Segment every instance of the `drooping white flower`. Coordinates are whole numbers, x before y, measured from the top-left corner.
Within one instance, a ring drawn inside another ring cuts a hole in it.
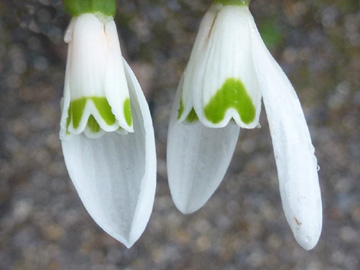
[[[322,207],[315,154],[309,132],[300,103],[292,85],[280,67],[273,58],[263,43],[247,4],[240,0],[216,0],[203,19],[187,66],[178,88],[170,122],[167,154],[169,183],[172,197],[178,209],[184,213],[191,213],[202,207],[215,191],[222,180],[233,154],[240,128],[254,128],[258,126],[261,107],[261,97],[263,98],[271,133],[278,172],[280,191],[285,215],[297,241],[304,249],[312,249],[317,243],[321,233],[322,223]]]
[[[116,27],[112,17],[101,14],[84,13],[73,18],[65,34],[65,41],[69,44],[62,111],[60,137],[67,169],[78,193],[85,207],[94,220],[108,233],[128,247],[132,246],[142,234],[149,220],[152,210],[155,193],[156,179],[156,159],[154,135],[151,117],[147,103],[137,80],[130,68],[122,57]]]

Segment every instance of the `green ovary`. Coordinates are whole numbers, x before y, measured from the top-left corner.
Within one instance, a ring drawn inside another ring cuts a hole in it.
[[[206,118],[212,123],[217,124],[221,122],[224,118],[227,110],[232,108],[237,111],[241,119],[245,124],[249,124],[255,120],[256,109],[243,83],[238,79],[232,78],[228,78],[222,86],[211,99],[204,109],[204,113]]]
[[[111,107],[108,101],[105,97],[85,97],[70,101],[69,111],[68,109],[67,128],[68,128],[72,119],[72,124],[74,129],[78,128],[82,119],[86,104],[88,101],[92,101],[100,115],[106,124],[110,126],[116,123],[116,117],[112,112]],[[101,129],[99,124],[96,120],[93,115],[90,115],[87,124],[88,128],[94,133],[98,133]],[[132,121],[131,111],[130,106],[130,101],[128,97],[124,103],[124,116],[128,124],[131,125]]]

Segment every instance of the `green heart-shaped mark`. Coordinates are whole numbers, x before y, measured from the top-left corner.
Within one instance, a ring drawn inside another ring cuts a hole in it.
[[[243,83],[238,79],[232,78],[228,78],[222,86],[211,99],[204,109],[204,112],[206,119],[215,124],[220,123],[224,119],[226,111],[231,108],[235,109],[238,112],[241,119],[245,124],[249,124],[255,120],[256,109]]]
[[[68,112],[67,127],[69,126],[72,119],[72,124],[75,129],[79,127],[87,101],[91,100],[94,104],[101,117],[105,122],[105,123],[110,126],[116,123],[116,117],[112,112],[111,107],[108,101],[105,97],[84,97],[71,101]],[[131,111],[130,100],[128,97],[124,102],[123,108],[125,120],[129,126],[132,124],[132,118]],[[88,120],[87,125],[92,132],[96,133],[100,131],[100,127],[95,118],[91,114]]]

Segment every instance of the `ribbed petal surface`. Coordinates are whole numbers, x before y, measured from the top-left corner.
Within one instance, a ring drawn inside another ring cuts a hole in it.
[[[307,124],[298,98],[293,87],[285,74],[266,48],[252,19],[248,22],[252,32],[252,40],[253,56],[257,74],[259,80],[271,133],[279,180],[280,191],[285,215],[297,241],[304,249],[309,250],[313,248],[317,243],[321,234],[322,224],[322,204],[317,169],[317,163]]]
[[[145,98],[135,77],[128,65],[124,62],[126,78],[128,83],[133,117],[134,132],[126,135],[121,135],[116,132],[106,133],[98,139],[89,139],[83,133],[61,141],[66,164],[69,174],[84,205],[92,217],[105,231],[128,247],[131,247],[144,231],[152,212],[156,183],[156,159],[154,135],[151,117]]]
[[[218,128],[226,126],[232,118],[241,128],[254,128],[258,125],[261,108],[261,94],[255,72],[251,55],[251,45],[250,32],[248,26],[248,16],[251,14],[246,6],[224,6],[217,14],[215,18],[204,49],[201,53],[202,57],[198,57],[197,63],[197,67],[194,71],[193,80],[193,105],[199,119],[205,126]]]
[[[207,128],[199,121],[189,124],[177,121],[177,118],[183,80],[181,80],[177,93],[172,111],[170,122],[168,137],[167,159],[168,169],[168,176],[171,194],[174,202],[177,207],[182,213],[186,214],[194,212],[203,206],[213,194],[221,182],[225,174],[230,162],[237,142],[239,131],[239,127],[233,123],[229,123],[227,127],[219,129]]]

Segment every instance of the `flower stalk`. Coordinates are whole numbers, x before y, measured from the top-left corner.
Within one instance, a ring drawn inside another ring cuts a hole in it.
[[[116,12],[116,0],[64,0],[64,3],[66,11],[72,15],[73,17],[78,16],[85,13],[93,13],[91,14],[99,13],[103,14],[107,16],[114,16]]]
[[[213,2],[211,2],[215,5],[216,4],[221,4],[225,6],[225,5],[242,6],[249,6],[250,0],[213,0]]]

